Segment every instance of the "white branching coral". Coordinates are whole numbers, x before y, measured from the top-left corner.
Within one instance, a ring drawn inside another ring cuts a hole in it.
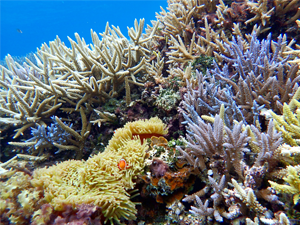
[[[195,196],[197,203],[197,205],[198,207],[191,206],[191,208],[190,212],[195,215],[198,216],[203,216],[205,217],[213,215],[213,213],[216,211],[212,208],[209,208],[208,206],[209,202],[207,199],[203,205],[203,203],[201,199],[197,196]],[[220,223],[222,221],[221,219]]]
[[[267,172],[271,172],[281,159],[279,147],[282,141],[280,133],[274,129],[274,121],[270,121],[266,132],[264,133],[254,126],[243,126],[243,122],[235,123],[232,129],[226,126],[221,118],[224,118],[224,106],[222,105],[220,110],[220,114],[213,117],[205,116],[205,119],[213,123],[213,125],[205,123],[196,112],[194,108],[185,102],[185,110],[182,110],[187,126],[186,145],[184,150],[182,147],[177,147],[178,151],[183,155],[179,158],[185,159],[192,167],[194,171],[206,185],[203,189],[191,195],[186,196],[182,201],[189,201],[196,200],[198,204],[198,209],[192,208],[194,214],[213,217],[217,222],[224,218],[231,219],[238,217],[245,210],[252,211],[259,218],[264,215],[267,210],[259,201],[260,199],[275,204],[282,205],[278,197],[272,191],[270,187],[263,187],[262,183],[265,177],[268,176]],[[208,192],[207,189],[213,191],[210,197],[213,201],[213,205],[207,205],[200,199],[204,199]],[[252,163],[248,165],[247,157],[253,154],[250,149],[254,148],[256,153]],[[227,187],[227,183],[231,178],[233,189]],[[208,175],[208,179],[202,177],[204,177]],[[240,180],[243,184],[239,184]],[[228,208],[224,207],[226,204]]]
[[[242,132],[242,122],[241,122],[237,125],[235,125],[232,131],[227,127],[225,127],[225,130],[227,135],[225,138],[225,143],[222,145],[225,147],[226,155],[226,160],[229,160],[237,173],[238,173],[240,177],[243,177],[242,168],[242,164],[241,164],[243,156],[243,153],[249,151],[249,149],[245,147],[250,139],[247,134],[247,130]]]
[[[267,6],[268,0],[259,0],[256,4],[256,2],[247,1],[247,5],[250,7],[250,11],[255,14],[255,16],[245,22],[246,24],[249,23],[253,22],[257,20],[261,20],[263,26],[265,26],[270,19],[271,16],[274,11],[275,7],[271,8],[273,9],[268,10]]]
[[[250,188],[243,189],[243,187],[239,185],[237,181],[235,179],[231,179],[233,185],[237,193],[237,197],[241,199],[249,208],[255,212],[260,213],[258,214],[263,214],[266,210],[257,200],[253,190]]]
[[[23,133],[26,129],[37,124],[45,125],[45,120],[52,116],[58,110],[69,112],[79,111],[80,107],[84,107],[88,115],[93,112],[93,107],[101,105],[110,99],[118,96],[125,91],[127,105],[130,105],[130,88],[134,85],[143,86],[145,81],[144,76],[146,69],[146,60],[149,58],[150,52],[147,48],[147,42],[152,38],[157,27],[154,27],[152,33],[146,37],[142,37],[142,32],[144,24],[144,19],[134,22],[134,28],[128,28],[129,40],[121,33],[120,29],[113,26],[111,29],[107,23],[105,31],[101,34],[102,39],[92,30],[91,32],[93,44],[88,45],[77,33],[75,34],[76,42],[70,38],[71,48],[68,48],[58,37],[48,45],[44,43],[34,56],[36,60],[36,64],[26,58],[27,63],[20,65],[12,60],[10,56],[6,57],[8,68],[1,66],[0,75],[1,75],[0,84],[1,88],[0,103],[0,123],[12,126],[21,126],[15,136],[16,137]]]

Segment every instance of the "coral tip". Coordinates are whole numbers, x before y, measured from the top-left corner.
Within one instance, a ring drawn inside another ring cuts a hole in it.
[[[118,167],[120,170],[124,170],[125,169],[130,168],[130,165],[129,167],[124,159],[121,159],[119,163],[118,162]]]

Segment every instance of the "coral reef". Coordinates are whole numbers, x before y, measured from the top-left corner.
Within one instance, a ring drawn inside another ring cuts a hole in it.
[[[168,0],[168,7],[155,14],[157,20],[150,23],[143,34],[144,20],[134,20],[134,28],[128,28],[128,38],[116,27],[107,25],[100,36],[91,29],[92,43],[88,44],[76,32],[74,40],[69,38],[71,48],[67,47],[58,37],[48,44],[44,43],[33,56],[21,62],[8,55],[5,66],[0,66],[0,158],[0,218],[2,223],[35,224],[112,224],[116,223],[139,224],[299,224],[300,212],[299,204],[300,122],[300,32],[300,1],[264,0]]]

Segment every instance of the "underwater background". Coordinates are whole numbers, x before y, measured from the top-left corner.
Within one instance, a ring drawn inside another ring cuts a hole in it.
[[[150,24],[150,20],[155,20],[155,12],[159,11],[161,6],[166,8],[167,1],[154,0],[150,1],[127,1],[123,0],[117,1],[104,1],[100,0],[84,1],[61,1],[57,0],[51,1],[28,1],[24,0],[20,1],[0,1],[1,16],[0,48],[0,59],[3,60],[5,55],[9,54],[13,56],[24,56],[31,52],[35,52],[37,47],[40,47],[42,43],[52,41],[58,35],[65,44],[69,47],[69,43],[67,36],[74,38],[75,31],[85,38],[87,43],[91,43],[91,39],[90,30],[92,29],[98,33],[102,33],[108,21],[110,25],[119,26],[123,34],[127,34],[127,27],[133,26],[134,19],[140,19],[145,18],[145,24]]]
[[[293,225],[300,224],[300,0],[175,0],[155,1],[1,1],[0,118],[0,225],[103,225],[125,224],[132,225],[230,225]]]

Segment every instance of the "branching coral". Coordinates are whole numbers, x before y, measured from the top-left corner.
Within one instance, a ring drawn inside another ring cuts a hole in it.
[[[254,99],[258,105],[263,105],[267,108],[270,108],[276,111],[282,111],[283,105],[284,102],[289,101],[291,94],[295,92],[298,86],[297,81],[298,83],[299,78],[297,74],[298,69],[297,65],[290,66],[287,62],[288,58],[282,59],[282,50],[286,44],[284,42],[285,37],[279,36],[278,38],[278,42],[271,43],[271,35],[269,35],[267,39],[261,42],[257,40],[255,33],[252,33],[249,49],[245,50],[241,37],[236,38],[239,40],[233,39],[230,45],[224,44],[233,59],[223,56],[224,60],[233,63],[235,74],[231,75],[229,74],[228,67],[224,67],[222,72],[216,67],[213,74],[219,79],[223,80],[231,85],[235,93],[234,99],[243,110],[243,114],[248,122],[249,120],[248,112],[253,106]],[[228,81],[228,79],[235,80],[237,84]],[[273,53],[271,54],[269,49],[273,49]]]
[[[283,193],[292,194],[293,196],[293,200],[294,204],[297,204],[300,198],[300,180],[299,176],[300,174],[299,166],[294,167],[292,166],[288,166],[287,168],[287,172],[288,174],[282,179],[290,185],[283,184],[279,184],[275,182],[271,181],[268,182],[272,185],[270,186],[275,189],[277,193]]]
[[[225,126],[220,116],[224,119],[224,108],[222,105],[220,114],[211,119],[213,126],[204,122],[200,117],[192,106],[189,106],[187,112],[182,112],[187,124],[186,146],[184,151],[179,145],[177,148],[182,155],[181,158],[185,159],[194,168],[194,172],[200,176],[208,176],[208,180],[204,178],[201,179],[206,185],[214,190],[214,194],[210,196],[214,201],[213,208],[207,209],[197,193],[187,196],[184,200],[189,201],[192,199],[197,200],[200,209],[192,209],[193,212],[202,216],[213,216],[218,221],[222,221],[222,218],[231,219],[235,218],[244,210],[249,209],[256,213],[260,216],[264,216],[267,209],[261,205],[257,198],[276,204],[282,204],[263,184],[264,177],[269,175],[266,173],[272,171],[281,159],[278,148],[282,140],[279,133],[275,130],[273,121],[270,121],[266,134],[261,132],[254,126],[250,127],[253,133],[252,137],[249,136],[248,128],[243,127],[243,122],[237,123],[231,129]],[[259,152],[256,156],[255,161],[248,166],[246,158],[253,147]],[[229,190],[225,188],[230,177],[236,190]],[[233,203],[230,199],[236,197],[245,204],[241,207],[235,202]],[[228,204],[228,212],[223,208],[223,204]],[[243,185],[239,185],[236,180],[237,178],[243,182]],[[215,183],[221,175],[220,184]],[[252,143],[250,149],[248,143]],[[200,190],[199,194],[204,192]],[[225,180],[226,175],[227,183]]]
[[[53,122],[50,126],[45,127],[39,124],[37,128],[31,128],[31,134],[33,137],[25,141],[28,142],[33,142],[35,143],[33,147],[34,149],[43,148],[53,145],[53,143],[57,143],[61,145],[66,144],[71,135],[67,131],[63,130],[61,126],[59,126],[54,117],[53,115],[51,118]],[[65,124],[71,128],[72,128],[73,123],[69,125]]]
[[[271,42],[271,36],[269,35],[267,40],[259,41],[254,31],[249,38],[249,44],[239,36],[228,43],[224,44],[230,57],[223,55],[220,56],[226,61],[222,69],[214,61],[214,68],[204,76],[200,73],[196,72],[196,82],[192,81],[190,86],[187,82],[187,92],[184,96],[184,100],[182,103],[183,108],[187,111],[187,105],[193,105],[198,113],[203,114],[211,113],[215,114],[219,111],[221,104],[224,104],[226,113],[225,122],[227,126],[231,126],[234,119],[238,121],[257,124],[259,112],[263,108],[271,109],[277,112],[283,112],[283,103],[289,101],[296,91],[298,87],[298,82],[300,78],[297,73],[299,68],[297,64],[291,65],[287,63],[288,57],[284,58],[282,49],[285,49],[286,44],[284,42],[285,37],[278,37],[278,42]]]
[[[252,143],[258,147],[259,148],[259,152],[255,160],[254,166],[260,166],[267,162],[269,167],[269,171],[273,169],[276,164],[279,160],[279,153],[278,148],[282,142],[281,133],[277,132],[274,128],[274,122],[270,120],[268,127],[268,129],[266,133],[262,133],[253,125],[251,125],[251,129],[255,136],[255,137],[254,141],[252,138]]]
[[[253,18],[250,19],[245,22],[246,24],[249,23],[253,22],[257,20],[261,20],[262,25],[265,26],[270,20],[270,18],[275,9],[274,7],[268,11],[267,6],[268,1],[266,0],[259,0],[257,3],[253,2],[247,2],[248,7],[249,5],[250,11],[250,12],[256,14]]]
[[[195,167],[199,167],[203,170],[206,168],[205,163],[205,157],[213,158],[218,157],[224,158],[224,162],[226,165],[227,173],[229,173],[232,166],[238,174],[243,178],[241,165],[243,151],[248,151],[245,146],[250,138],[248,136],[246,131],[242,132],[242,122],[234,126],[233,131],[226,127],[225,128],[222,119],[218,116],[215,117],[213,128],[210,124],[205,124],[204,122],[194,111],[192,120],[185,114],[183,114],[186,119],[188,123],[189,134],[187,134],[187,146],[188,150],[187,152],[183,151],[179,146],[178,149],[188,161],[192,165]],[[226,129],[227,136],[224,137],[224,130]]]
[[[216,5],[214,1],[206,1],[208,0],[200,1],[194,1],[196,0],[188,1],[184,0],[182,1],[172,0],[168,0],[168,13],[163,8],[161,13],[156,15],[157,17],[164,27],[162,31],[164,35],[169,35],[176,36],[178,33],[182,37],[184,37],[184,41],[189,41],[189,31],[195,27],[195,24],[202,14],[206,12],[212,12],[216,10]]]
[[[232,184],[233,184],[235,189],[237,192],[238,196],[250,209],[259,213],[259,214],[263,214],[266,210],[257,200],[254,194],[254,191],[250,188],[249,188],[245,190],[238,184],[236,180],[232,179]]]
[[[130,89],[133,84],[143,86],[146,60],[149,56],[149,51],[146,47],[146,43],[153,37],[156,27],[151,35],[142,39],[142,31],[145,20],[140,20],[139,24],[136,19],[135,24],[135,28],[127,28],[131,42],[123,36],[119,28],[113,27],[113,30],[107,25],[101,40],[95,32],[91,30],[93,45],[88,46],[85,42],[78,34],[75,34],[76,42],[70,38],[71,48],[69,48],[58,38],[48,45],[44,43],[35,56],[37,63],[35,64],[28,59],[26,63],[22,66],[12,60],[10,56],[6,57],[8,68],[1,67],[1,77],[0,84],[2,88],[1,93],[0,111],[1,115],[0,122],[12,126],[21,126],[15,136],[16,137],[23,133],[27,128],[36,125],[45,125],[45,120],[51,116],[59,109],[69,112],[72,111],[78,111],[80,107],[84,107],[88,116],[92,111],[92,106],[99,105],[114,97],[118,97],[125,88],[126,102],[128,106],[130,103]]]
[[[72,125],[70,126],[61,121],[58,117],[51,117],[54,122],[50,127],[49,126],[47,134],[44,126],[38,125],[37,129],[32,128],[33,132],[32,133],[33,137],[24,142],[9,142],[9,144],[24,147],[24,146],[29,147],[29,150],[33,155],[42,154],[44,153],[44,149],[50,147],[54,146],[60,149],[56,152],[60,152],[66,150],[75,150],[77,159],[81,159],[85,142],[90,132],[91,124],[87,122],[87,119],[82,107],[80,109],[82,124],[82,128],[80,134],[75,131],[72,127]]]
[[[287,143],[293,146],[300,145],[298,144],[298,140],[300,137],[299,128],[300,124],[299,119],[300,119],[299,112],[299,105],[300,105],[298,100],[300,92],[300,88],[299,87],[297,91],[291,100],[289,104],[284,103],[283,110],[283,115],[281,116],[271,111],[270,112],[275,121],[275,126],[278,131],[282,132],[282,136],[286,143]]]

